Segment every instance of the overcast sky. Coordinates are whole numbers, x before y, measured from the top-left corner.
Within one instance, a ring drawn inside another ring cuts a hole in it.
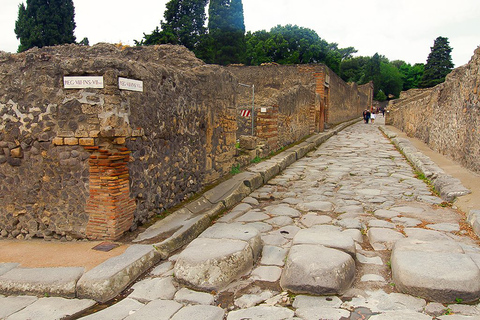
[[[341,47],[354,46],[358,51],[357,55],[371,56],[377,52],[391,60],[403,60],[409,63],[425,63],[435,38],[439,36],[447,37],[453,50],[452,57],[456,67],[467,63],[480,43],[480,0],[474,0],[302,0],[243,0],[246,31],[268,30],[277,25],[294,24],[315,30],[321,38],[329,42],[336,42]],[[119,43],[134,45],[133,39],[140,40],[144,32],[149,33],[158,25],[163,16],[167,0],[74,0],[76,25],[75,34],[78,42],[87,36],[91,45],[100,42]],[[0,51],[16,52],[19,43],[14,32],[15,21],[18,15],[18,5],[27,0],[1,0],[0,21]]]

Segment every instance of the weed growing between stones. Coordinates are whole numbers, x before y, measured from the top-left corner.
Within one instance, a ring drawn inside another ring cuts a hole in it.
[[[237,165],[232,165],[232,167],[230,173],[230,174],[235,175],[240,173],[241,172],[240,165],[241,164],[235,164]]]

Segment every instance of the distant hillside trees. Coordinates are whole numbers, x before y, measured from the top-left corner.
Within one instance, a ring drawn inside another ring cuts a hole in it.
[[[26,7],[23,3],[19,5],[18,18],[15,24],[15,31],[17,38],[21,41],[17,52],[22,52],[34,47],[39,47],[50,46],[75,42],[74,30],[76,26],[74,19],[74,5],[72,0],[26,0]]]
[[[451,53],[452,49],[449,44],[448,38],[442,37],[437,37],[434,42],[434,44],[428,57],[427,62],[425,66],[423,76],[419,84],[421,87],[425,88],[432,87],[436,85],[445,81],[446,75],[450,73],[454,66],[452,62]]]

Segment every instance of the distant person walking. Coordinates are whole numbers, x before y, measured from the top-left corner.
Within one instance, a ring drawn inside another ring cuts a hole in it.
[[[367,125],[371,116],[371,114],[368,109],[365,109],[363,113],[363,114],[364,121]]]
[[[373,125],[376,117],[376,116],[375,112],[372,112],[371,117],[371,122]]]

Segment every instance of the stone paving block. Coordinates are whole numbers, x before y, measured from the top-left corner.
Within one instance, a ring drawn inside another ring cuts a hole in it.
[[[47,268],[19,268],[17,267],[0,276],[0,291],[4,293],[15,294],[28,294],[41,295],[58,296],[74,298],[76,295],[76,286],[77,282],[84,273],[84,267],[69,267]]]
[[[265,221],[265,222],[277,227],[281,227],[291,225],[294,223],[293,219],[287,216],[279,216],[272,218]]]
[[[194,291],[187,288],[183,288],[179,290],[178,290],[176,294],[175,295],[174,300],[180,303],[185,304],[192,304],[209,305],[213,305],[215,301],[215,297],[212,294],[208,293]]]
[[[294,317],[294,311],[287,308],[282,307],[270,306],[257,306],[255,307],[232,311],[227,315],[227,320],[237,320],[254,319],[279,320],[286,319],[290,319]]]
[[[130,315],[134,314],[137,311],[144,307],[145,305],[133,299],[126,298],[107,308],[100,311],[84,317],[80,318],[82,320],[94,320],[115,319],[123,319]]]
[[[243,309],[250,308],[260,303],[261,303],[270,298],[274,296],[272,292],[267,290],[268,291],[263,291],[258,294],[245,294],[238,298],[234,301],[235,306],[236,306]]]
[[[226,223],[218,223],[206,229],[203,233],[199,235],[199,238],[221,239],[225,239],[242,240],[248,242],[251,248],[254,255],[255,262],[260,255],[262,250],[262,244],[261,235],[258,229],[254,228],[253,226],[236,223],[224,224]]]
[[[225,310],[219,307],[213,306],[195,305],[197,306],[188,306],[184,307],[177,312],[170,320],[187,320],[185,319],[194,320],[224,320]]]
[[[262,221],[266,220],[270,218],[270,216],[263,212],[261,212],[254,210],[252,210],[247,212],[235,220],[238,222],[251,222]]]
[[[18,263],[0,263],[0,276],[17,267],[21,264]]]
[[[237,205],[226,214],[218,219],[217,222],[229,223],[232,222],[239,217],[247,212],[252,209],[252,205],[247,203],[241,203]]]
[[[251,274],[251,278],[256,281],[273,282],[275,282],[279,280],[282,273],[282,269],[276,266],[259,266],[253,270]]]
[[[283,289],[299,294],[303,293],[316,295],[335,294],[342,294],[345,290],[349,289],[353,282],[355,274],[355,263],[351,256],[344,252],[318,245],[311,245],[303,244],[301,245],[294,245],[290,250],[285,267],[283,271],[280,283]]]
[[[401,311],[391,311],[377,315],[374,315],[369,318],[369,320],[432,320],[431,316],[430,316],[420,313],[409,311],[403,310]]]
[[[262,256],[262,257],[259,264],[264,265],[283,266],[285,263],[285,259],[287,255],[288,251],[288,249],[283,248],[276,246],[265,246],[263,247]]]
[[[397,211],[387,210],[383,209],[379,209],[375,211],[374,214],[376,217],[386,219],[390,219],[398,216],[401,214]]]
[[[458,223],[439,223],[435,224],[430,224],[425,227],[439,231],[451,232],[455,232],[460,231],[460,227]]]
[[[480,298],[480,270],[473,260],[467,255],[458,251],[455,247],[456,243],[451,246],[446,244],[442,246],[435,242],[430,243],[417,241],[419,243],[413,243],[410,241],[403,241],[396,244],[393,249],[391,259],[392,277],[397,289],[405,293],[425,298],[432,301],[446,303],[461,299],[466,302],[473,301]]]
[[[359,262],[363,264],[384,265],[382,260],[381,257],[377,256],[373,257],[369,257],[364,255],[360,253],[356,253],[356,257]]]
[[[405,228],[404,231],[408,238],[415,238],[415,239],[431,241],[434,240],[449,240],[449,238],[444,234],[440,232],[432,230],[429,230],[421,228]]]
[[[8,297],[0,297],[0,319],[4,319],[10,315],[24,308],[38,300],[38,298],[33,296],[10,296]]]
[[[310,202],[300,203],[296,206],[299,210],[308,211],[314,211],[329,212],[333,211],[334,207],[332,203],[327,201],[312,201]]]
[[[264,208],[265,212],[270,215],[279,216],[286,216],[294,218],[299,217],[301,216],[301,212],[287,205],[285,205],[281,204],[281,205],[268,206]]]
[[[399,240],[405,237],[400,233],[391,229],[385,228],[370,228],[367,233],[370,243],[375,250],[384,250],[391,249],[394,243]]]
[[[319,215],[315,213],[308,213],[300,218],[300,223],[306,227],[308,228],[319,224],[327,224],[331,222],[332,218],[326,215]]]
[[[348,319],[350,316],[350,312],[346,310],[340,309],[329,308],[321,307],[310,307],[306,308],[300,308],[295,311],[295,315],[303,319],[320,319],[339,320]]]
[[[156,263],[160,259],[154,247],[150,245],[132,245],[122,254],[108,260],[87,272],[81,277],[77,283],[77,296],[80,298],[88,298],[103,302],[110,300],[121,292],[131,283]]]
[[[220,290],[231,282],[252,269],[253,265],[253,253],[251,247],[246,241],[227,239],[218,239],[198,238],[191,242],[179,255],[174,268],[174,273],[177,280],[186,284],[194,289],[198,289],[202,291]],[[197,254],[202,251],[201,255]]]
[[[337,231],[327,232],[318,232],[318,229],[314,228],[300,230],[296,235],[293,240],[293,245],[306,244],[323,245],[323,246],[343,251],[349,254],[354,258],[356,252],[355,243],[351,237],[347,234],[342,233]]]
[[[453,314],[451,315],[443,315],[436,318],[436,319],[441,320],[480,320],[480,316],[471,316],[463,315]]]
[[[155,300],[150,302],[146,305],[134,313],[125,318],[125,320],[170,320],[173,315],[184,306],[176,301],[166,300]]]
[[[348,229],[356,229],[360,230],[364,229],[364,226],[362,222],[357,218],[343,218],[336,221],[335,220],[335,225],[337,225],[343,228]]]
[[[177,290],[173,284],[173,277],[166,277],[164,278],[148,278],[136,283],[132,287],[133,291],[128,297],[132,299],[135,299],[143,303],[159,299],[168,300],[172,300]]]
[[[43,320],[47,319],[52,320],[59,320],[69,316],[73,316],[91,307],[95,304],[95,301],[91,300],[68,299],[57,297],[50,297],[48,298],[41,298],[25,307],[25,308],[9,316],[7,320],[23,320],[27,319],[32,320]]]
[[[395,217],[391,219],[391,221],[397,224],[402,225],[406,227],[414,227],[421,224],[423,222],[417,219],[405,217]]]
[[[293,308],[307,308],[314,307],[335,308],[339,308],[342,304],[342,300],[336,296],[317,296],[301,295],[297,295],[294,300],[292,304]]]

